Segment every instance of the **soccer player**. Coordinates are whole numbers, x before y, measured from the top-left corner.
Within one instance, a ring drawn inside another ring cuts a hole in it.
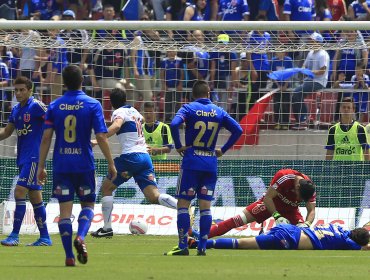
[[[34,212],[34,217],[40,233],[40,239],[28,245],[33,246],[51,246],[52,242],[48,233],[46,221],[46,213],[42,198],[42,187],[36,181],[36,172],[39,154],[39,148],[41,140],[46,106],[32,96],[32,82],[26,77],[20,76],[14,80],[13,84],[16,98],[19,103],[13,108],[7,126],[0,130],[0,140],[3,140],[11,136],[15,129],[18,137],[17,146],[17,165],[19,169],[19,178],[14,193],[16,205],[14,216],[13,229],[10,235],[6,239],[1,241],[1,244],[5,246],[17,246],[19,243],[19,233],[26,210],[26,199],[27,193],[33,206]]]
[[[242,135],[242,130],[239,124],[222,109],[213,104],[210,99],[210,89],[206,81],[197,81],[193,86],[192,91],[194,102],[184,105],[177,113],[171,124],[171,130],[177,152],[183,157],[181,171],[178,182],[177,191],[178,202],[177,207],[178,212],[177,217],[177,223],[179,239],[179,244],[170,251],[164,254],[169,255],[189,255],[187,243],[188,239],[188,231],[190,227],[190,218],[188,209],[191,202],[196,196],[199,200],[200,216],[200,241],[197,254],[201,256],[205,255],[206,243],[211,225],[212,219],[210,210],[211,202],[213,198],[217,179],[217,158],[222,156],[238,139]],[[227,142],[220,148],[215,149],[219,131],[223,127],[232,133]],[[185,122],[185,146],[180,142],[179,127]]]
[[[73,244],[77,251],[79,263],[86,264],[88,260],[86,245],[84,241],[94,215],[93,211],[96,197],[95,190],[95,169],[94,158],[90,141],[92,129],[94,129],[97,141],[108,163],[108,170],[110,178],[114,180],[117,174],[111,154],[106,135],[107,129],[104,120],[102,108],[98,101],[86,95],[82,90],[83,75],[81,69],[75,65],[69,65],[63,69],[62,75],[64,84],[67,89],[63,96],[51,103],[46,114],[45,128],[40,148],[39,167],[37,173],[37,177],[40,183],[45,183],[47,175],[45,168],[46,159],[51,143],[54,130],[56,135],[53,157],[53,196],[58,199],[60,208],[59,230],[66,256],[65,266],[75,266],[75,257],[72,250],[72,224],[71,219],[74,196],[76,192],[81,204],[81,211],[78,218],[78,232]]]
[[[368,146],[365,128],[358,122],[354,120],[355,110],[355,106],[352,97],[345,97],[340,104],[340,121],[331,127],[330,128],[328,134],[327,143],[325,147],[326,151],[326,160],[368,161],[370,160],[369,151],[369,146]]]
[[[97,238],[114,236],[111,224],[111,215],[113,208],[113,191],[119,186],[133,177],[146,198],[150,203],[157,204],[176,210],[177,200],[168,194],[159,193],[155,177],[152,161],[147,150],[148,148],[144,136],[142,127],[143,117],[136,109],[126,104],[126,93],[121,89],[116,88],[111,91],[110,99],[112,106],[115,110],[112,116],[112,123],[108,130],[107,138],[117,133],[117,136],[122,148],[122,154],[114,159],[115,165],[119,174],[115,180],[110,180],[107,178],[103,181],[102,188],[102,210],[104,221],[104,226],[91,234],[92,236]],[[91,141],[95,145],[95,141]]]
[[[173,142],[169,126],[166,124],[157,120],[156,121],[156,116],[155,107],[153,102],[144,102],[144,114],[145,122],[143,126],[143,131],[144,135],[148,148],[148,152],[153,160],[158,160],[167,159],[167,154],[170,153],[173,146]]]
[[[248,206],[238,215],[212,226],[208,238],[222,235],[233,229],[255,221],[261,223],[272,216],[275,220],[277,224],[290,224],[297,225],[301,227],[309,227],[312,223],[315,217],[316,196],[315,187],[310,178],[304,174],[292,169],[282,169],[277,172],[273,178],[264,196]],[[303,201],[306,203],[307,213],[306,219],[304,220],[299,210],[298,206]]]
[[[250,237],[238,239],[230,238],[222,238],[215,240],[208,240],[207,244],[207,248],[224,249],[250,249],[273,250],[362,250],[370,250],[369,240],[370,236],[368,229],[363,228],[358,228],[351,230],[344,230],[341,226],[330,224],[316,226],[312,229],[308,227],[302,228],[298,226],[286,224],[282,224],[273,228],[268,232],[255,237]],[[192,244],[193,249],[197,245],[197,241]]]

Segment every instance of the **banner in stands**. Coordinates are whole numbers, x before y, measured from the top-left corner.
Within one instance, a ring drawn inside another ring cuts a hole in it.
[[[129,223],[135,218],[143,218],[148,224],[148,230],[147,234],[154,235],[177,235],[177,229],[176,224],[177,216],[177,211],[157,205],[118,204],[115,204],[112,214],[112,225],[113,229],[116,234],[129,234]],[[338,224],[346,229],[355,227],[355,208],[317,208],[314,225],[318,224],[331,223]],[[12,229],[15,205],[14,202],[5,202],[1,204],[0,211],[4,217],[3,218],[2,228],[3,234],[9,234]],[[56,203],[49,203],[46,208],[47,214],[47,224],[50,233],[59,233],[58,227],[59,215],[59,205]],[[244,207],[213,207],[212,212],[213,219],[216,223],[234,216],[242,211]],[[21,234],[38,234],[38,230],[33,217],[32,205],[27,202],[27,212],[21,228]],[[261,225],[254,222],[250,224],[230,231],[227,235],[246,236],[257,236],[261,230]],[[90,231],[94,231],[103,226],[103,217],[101,211],[101,203],[95,206],[95,214],[91,226]],[[78,223],[77,221],[80,210],[80,205],[75,204],[73,208],[72,220],[73,230],[77,232]],[[265,232],[275,225],[274,219],[270,218],[264,222],[263,229]],[[364,210],[360,221],[366,220],[370,213]],[[306,208],[300,208],[302,215],[306,216]]]

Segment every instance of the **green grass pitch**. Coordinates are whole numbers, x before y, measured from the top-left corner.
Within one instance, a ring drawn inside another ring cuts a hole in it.
[[[227,250],[207,250],[207,257],[197,257],[194,250],[190,250],[190,256],[164,256],[163,253],[170,250],[176,243],[176,236],[149,236],[117,235],[110,239],[94,239],[87,237],[89,260],[85,266],[77,263],[76,267],[64,267],[64,254],[59,235],[52,235],[54,245],[50,247],[28,247],[24,245],[35,240],[37,236],[26,235],[20,238],[21,244],[17,247],[0,247],[0,279],[25,279],[30,280],[50,279],[77,280],[88,279],[115,280],[121,279],[178,280],[239,279],[243,280],[252,279],[315,279],[319,280],[330,279],[370,279],[370,252],[362,251],[289,251]]]

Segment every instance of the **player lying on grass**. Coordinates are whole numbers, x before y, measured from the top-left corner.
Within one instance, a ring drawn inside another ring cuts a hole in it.
[[[269,231],[256,237],[250,237],[238,239],[234,238],[222,238],[215,240],[207,240],[207,248],[224,249],[250,249],[273,250],[361,250],[370,250],[369,241],[370,235],[368,230],[364,228],[358,228],[351,230],[345,230],[341,227],[337,225],[328,224],[316,226],[312,228],[286,224],[281,224],[273,228]],[[198,241],[191,239],[189,242],[189,248],[196,248]]]

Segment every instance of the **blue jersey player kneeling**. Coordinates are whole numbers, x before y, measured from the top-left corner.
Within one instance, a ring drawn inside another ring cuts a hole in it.
[[[366,228],[358,228],[351,230],[345,230],[340,226],[331,224],[319,225],[312,228],[306,227],[299,227],[295,225],[286,224],[282,224],[273,228],[268,232],[255,237],[250,237],[238,239],[232,238],[223,238],[215,240],[208,240],[207,244],[207,248],[224,249],[251,249],[274,250],[362,250],[370,250],[369,242],[370,234]],[[198,241],[194,241],[191,247],[196,247]]]
[[[213,104],[209,99],[210,89],[206,81],[197,81],[194,85],[192,91],[192,95],[195,101],[185,105],[178,111],[171,124],[171,131],[177,152],[183,157],[176,194],[178,198],[177,208],[178,212],[177,219],[177,223],[179,239],[179,244],[164,255],[189,255],[188,247],[187,243],[188,239],[188,232],[190,225],[190,218],[188,208],[192,200],[196,195],[199,200],[200,216],[200,235],[197,255],[201,256],[205,256],[206,245],[212,221],[210,206],[213,199],[217,177],[217,158],[222,156],[238,139],[242,133],[240,125],[221,108]],[[227,142],[219,149],[215,148],[219,132],[222,126],[232,133]],[[182,123],[185,123],[185,146],[182,146],[179,133],[179,128]]]

